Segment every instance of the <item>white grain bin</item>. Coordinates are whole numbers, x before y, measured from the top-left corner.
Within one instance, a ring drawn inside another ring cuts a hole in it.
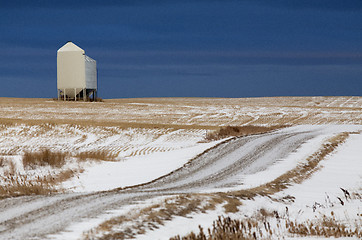
[[[57,51],[57,79],[58,99],[63,99],[65,100],[70,99],[74,100],[81,99],[88,100],[91,95],[92,95],[94,101],[96,99],[97,89],[97,69],[95,60],[85,55],[85,51],[73,43],[72,42],[68,42]]]

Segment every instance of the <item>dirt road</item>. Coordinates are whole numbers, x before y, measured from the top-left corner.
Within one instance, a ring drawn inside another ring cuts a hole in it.
[[[72,193],[47,196],[33,196],[5,199],[0,201],[0,239],[46,239],[47,235],[61,232],[69,226],[86,218],[99,216],[109,210],[122,207],[139,200],[146,200],[154,197],[180,193],[205,192],[219,191],[223,188],[242,184],[241,180],[243,175],[257,172],[266,168],[278,160],[285,157],[294,151],[306,141],[321,134],[322,127],[314,127],[309,131],[295,130],[291,131],[283,130],[272,133],[232,139],[225,142],[197,157],[181,168],[168,175],[148,184],[127,189],[117,189],[105,192],[97,192],[86,194]]]

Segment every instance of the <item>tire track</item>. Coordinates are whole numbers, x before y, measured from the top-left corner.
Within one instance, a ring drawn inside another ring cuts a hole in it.
[[[266,169],[268,166],[285,157],[291,152],[298,148],[301,144],[317,135],[306,131],[306,133],[276,134],[266,134],[262,136],[253,136],[235,139],[230,142],[208,152],[178,171],[155,182],[146,186],[145,189],[155,188],[152,191],[170,191],[195,192],[195,190],[204,190],[207,188],[212,189],[229,186],[234,186],[241,183],[231,177],[248,173],[252,173]]]

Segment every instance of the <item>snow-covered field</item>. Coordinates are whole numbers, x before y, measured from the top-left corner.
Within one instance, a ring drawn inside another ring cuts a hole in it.
[[[251,200],[244,200],[236,213],[225,213],[225,210],[220,207],[206,213],[192,214],[190,218],[178,217],[155,230],[149,231],[144,235],[137,238],[140,239],[168,239],[179,234],[182,236],[192,231],[198,232],[200,224],[205,229],[212,227],[212,223],[216,220],[218,216],[229,216],[235,219],[247,219],[252,218],[257,219],[262,223],[269,222],[273,230],[273,235],[269,235],[265,233],[265,229],[261,228],[264,233],[264,238],[277,239],[312,239],[319,238],[314,236],[300,237],[291,235],[286,229],[284,225],[287,220],[294,220],[300,223],[311,221],[320,221],[324,218],[332,218],[335,222],[345,224],[353,230],[358,229],[361,233],[362,223],[362,196],[361,192],[362,184],[362,153],[361,149],[362,143],[362,134],[352,134],[345,144],[339,147],[335,153],[330,155],[320,163],[320,170],[301,184],[294,184],[285,190],[274,195],[270,198],[261,196]],[[302,147],[287,158],[270,167],[271,168],[263,172],[247,176],[248,180],[244,183],[251,182],[254,186],[256,182],[263,182],[272,179],[276,172],[286,171],[290,168],[289,164],[294,164],[308,155],[310,150]],[[260,216],[261,208],[269,213],[278,213],[279,217],[278,219],[273,216]],[[351,194],[357,194],[351,197],[345,195],[341,188],[345,189]],[[360,239],[355,236],[353,237],[347,237],[342,239]],[[317,143],[313,140],[306,145]],[[242,189],[248,187],[248,185],[242,185]],[[322,235],[318,237],[325,239]]]
[[[344,224],[351,229],[361,228],[362,162],[362,97],[308,97],[304,98],[208,99],[135,99],[107,100],[103,103],[67,103],[44,100],[0,99],[0,146],[0,175],[21,176],[33,181],[40,177],[54,176],[70,169],[74,174],[55,185],[59,192],[65,192],[53,195],[9,198],[0,201],[0,239],[42,238],[77,239],[86,237],[102,238],[113,232],[122,232],[148,218],[143,215],[151,215],[144,209],[155,204],[160,206],[150,210],[155,213],[165,201],[174,201],[175,194],[206,194],[209,199],[221,192],[227,193],[255,188],[271,181],[302,164],[332,138],[343,132],[349,132],[349,138],[319,162],[318,170],[305,180],[267,197],[260,196],[247,200],[242,198],[237,212],[227,212],[223,206],[225,202],[216,202],[214,207],[204,211],[196,210],[184,215],[176,214],[154,227],[142,227],[143,231],[129,235],[140,239],[168,239],[178,234],[182,235],[198,230],[198,224],[208,229],[219,216],[229,216],[235,219],[261,218],[261,223],[267,218],[273,229],[272,238],[294,237],[282,225],[289,221],[304,222],[321,219],[327,217]],[[251,124],[263,126],[288,125],[294,126],[271,133],[231,140],[205,141],[205,134],[218,126]],[[37,152],[45,149],[67,154],[65,165],[60,168],[42,166],[32,169],[23,166],[22,159],[25,152]],[[77,156],[82,153],[99,151],[110,153],[112,157],[110,161],[94,160],[80,161]],[[116,224],[106,229],[99,228],[104,221],[124,216],[132,216],[134,212],[134,222]],[[278,219],[273,216],[260,216],[260,209],[268,213],[278,212]],[[11,183],[3,177],[0,181],[3,187]],[[353,197],[348,198],[340,188],[346,189]],[[54,221],[49,226],[41,228],[45,221]],[[80,211],[72,215],[71,211]],[[133,188],[125,187],[141,185]],[[65,219],[57,220],[60,216]]]
[[[67,123],[87,126],[92,125],[100,126],[133,127],[162,127],[205,129],[211,129],[219,126],[234,125],[240,126],[253,124],[255,125],[302,124],[362,124],[362,115],[361,111],[362,97],[277,97],[273,98],[156,98],[134,99],[117,99],[94,103],[70,102],[66,103],[40,99],[22,99],[0,98],[0,122],[9,122],[33,124],[46,123]]]

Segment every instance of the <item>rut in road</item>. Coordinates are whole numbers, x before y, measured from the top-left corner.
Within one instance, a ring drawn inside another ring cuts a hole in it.
[[[36,196],[20,197],[12,199],[5,199],[0,201],[0,239],[45,239],[47,235],[62,232],[69,226],[86,218],[99,216],[108,210],[117,209],[140,200],[145,200],[160,196],[181,193],[189,193],[203,191],[213,191],[219,187],[232,186],[241,184],[239,179],[243,174],[256,172],[261,170],[295,150],[305,141],[318,135],[318,130],[307,132],[297,132],[279,131],[272,133],[238,138],[225,142],[197,157],[183,167],[166,176],[148,184],[128,189],[119,189],[103,192],[97,192],[86,194],[69,193],[50,196]]]

